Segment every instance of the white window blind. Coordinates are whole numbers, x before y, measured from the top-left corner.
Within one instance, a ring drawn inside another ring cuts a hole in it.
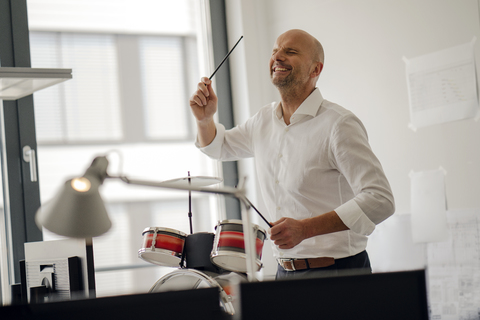
[[[141,37],[139,42],[140,50],[140,61],[142,78],[143,98],[145,106],[145,133],[147,138],[152,139],[179,139],[188,137],[187,106],[188,102],[186,90],[185,60],[183,50],[182,39],[177,37]]]
[[[34,99],[37,141],[42,142],[61,142],[66,135],[64,124],[65,117],[62,98],[64,90],[63,85],[65,84],[61,84],[38,92],[34,94]],[[62,64],[60,60],[60,53],[57,43],[58,33],[30,33],[31,60],[32,67],[53,68],[60,68]]]
[[[107,207],[112,224],[112,228],[104,235],[93,239],[94,257],[95,268],[110,266],[115,262],[115,265],[126,265],[131,264],[135,261],[131,261],[130,245],[132,240],[128,213],[122,204],[108,204]],[[102,296],[113,295],[119,292],[125,292],[134,285],[132,274],[127,270],[113,272],[106,272],[96,273],[96,290],[97,296]]]
[[[30,30],[45,30],[87,32],[153,34],[173,34],[178,35],[195,34],[197,24],[196,20],[199,15],[194,9],[198,0],[79,0],[27,0],[29,23]]]
[[[164,227],[173,229],[189,234],[190,230],[188,214],[188,201],[182,202],[156,202],[152,203],[152,226],[157,227]]]
[[[56,33],[30,32],[32,67],[57,68],[73,68],[73,79],[59,86],[43,90],[34,95],[34,100],[37,128],[37,138],[39,142],[115,141],[123,139],[121,119],[118,78],[118,67],[114,35],[92,34]]]

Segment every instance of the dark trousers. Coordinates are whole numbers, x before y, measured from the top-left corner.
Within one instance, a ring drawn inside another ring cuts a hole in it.
[[[276,280],[290,279],[309,278],[328,277],[345,275],[366,274],[371,274],[372,272],[369,258],[367,252],[364,251],[356,255],[339,259],[335,259],[335,264],[327,267],[302,270],[298,271],[285,271],[282,266],[278,265],[277,267]]]

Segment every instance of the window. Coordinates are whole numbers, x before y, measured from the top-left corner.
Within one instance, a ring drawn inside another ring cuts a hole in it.
[[[203,36],[195,30],[196,20],[200,15],[198,1],[123,1],[120,6],[116,1],[86,1],[81,5],[76,1],[30,0],[29,5],[30,39],[32,67],[72,68],[73,79],[65,83],[34,94],[41,202],[48,201],[66,178],[82,174],[96,155],[108,153],[110,174],[123,173],[127,176],[156,181],[186,177],[189,172],[194,176],[220,176],[216,162],[201,154],[193,145],[194,134],[192,117],[189,112],[188,98],[198,81],[200,67],[209,64],[200,58],[204,53]],[[130,186],[107,179],[103,187],[102,194],[113,223],[112,229],[104,235],[94,239],[97,296],[145,292],[164,274],[174,269],[146,263],[136,256],[143,242],[142,231],[149,227],[166,227],[189,233],[187,216],[189,200],[185,192],[160,190]],[[216,222],[222,214],[223,199],[212,195],[192,195],[192,209],[194,216],[194,232],[213,232]],[[165,24],[151,20],[143,9],[139,15],[135,15],[135,8],[160,4],[163,14],[173,21]],[[121,11],[139,24],[125,24],[117,18]],[[79,17],[91,17],[91,12],[97,12],[98,19],[82,21]],[[59,238],[44,230],[44,240]],[[110,19],[111,24],[100,23]]]
[[[185,100],[188,96],[186,81],[189,74],[198,79],[197,64],[190,65],[186,55],[195,55],[195,51],[186,49],[186,43],[189,39],[178,37],[140,37],[139,44],[143,92],[143,97],[145,105],[145,133],[148,139],[184,139],[192,136],[189,124],[189,111],[185,108],[175,106],[185,106]],[[195,48],[195,43],[191,43],[190,49]]]
[[[118,64],[117,53],[114,35],[97,34],[85,34],[50,32],[31,32],[30,37],[32,66],[47,68],[72,68],[74,76],[69,82],[38,92],[34,96],[37,136],[38,143],[59,143],[111,141],[120,141],[123,137],[121,122],[121,110],[119,101]]]
[[[32,66],[40,66],[46,68],[73,68],[73,80],[34,94],[37,129],[37,140],[39,144],[95,144],[109,142],[118,143],[128,141],[160,141],[185,140],[193,138],[192,121],[186,102],[192,89],[188,84],[194,83],[198,78],[198,57],[195,38],[182,36],[155,36],[53,32],[39,32],[31,31],[30,36]],[[129,115],[137,113],[141,115],[136,128],[129,123]],[[128,61],[120,61],[119,56],[128,58]],[[128,101],[121,101],[126,94]],[[122,89],[124,95],[119,94]]]

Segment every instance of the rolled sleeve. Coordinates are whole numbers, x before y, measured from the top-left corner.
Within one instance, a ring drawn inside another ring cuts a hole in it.
[[[342,221],[348,228],[356,233],[368,236],[374,231],[376,225],[371,221],[355,201],[352,199],[339,207],[335,209],[335,211]]]
[[[369,145],[366,131],[359,119],[352,115],[348,115],[343,121],[339,121],[334,134],[333,145],[333,157],[337,167],[352,190],[354,197],[341,205],[336,210],[342,220],[351,230],[361,234],[368,235],[374,230],[376,224],[380,223],[393,214],[395,208],[393,195],[389,184],[379,160],[374,154]]]
[[[220,159],[221,157],[222,146],[224,141],[225,135],[225,127],[221,124],[220,123],[216,123],[216,135],[213,141],[208,145],[204,147],[199,146],[198,137],[196,138],[195,146],[202,152],[210,157],[214,159]]]

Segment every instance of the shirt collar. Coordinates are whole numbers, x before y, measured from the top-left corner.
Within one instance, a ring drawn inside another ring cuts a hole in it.
[[[315,88],[313,92],[308,96],[294,113],[291,117],[300,116],[295,120],[298,120],[304,116],[311,116],[312,118],[316,116],[321,105],[324,99],[320,92],[319,88]],[[283,119],[283,114],[282,109],[279,102],[275,109],[275,114],[278,119]]]

